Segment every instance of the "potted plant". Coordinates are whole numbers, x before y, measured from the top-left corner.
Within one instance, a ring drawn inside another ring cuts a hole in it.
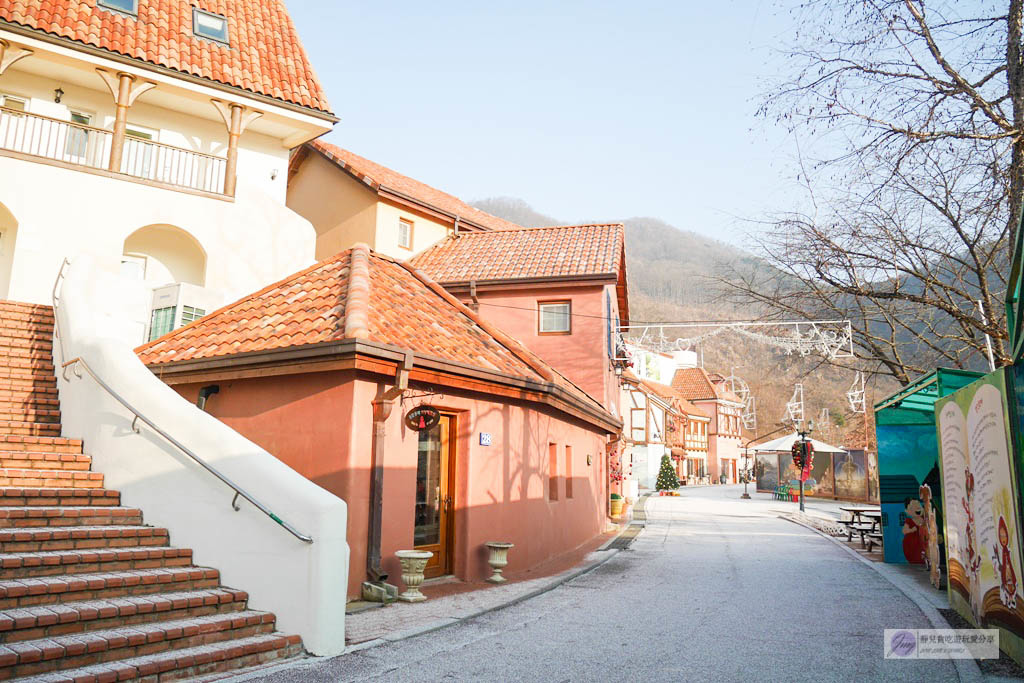
[[[624,501],[622,496],[617,493],[613,493],[610,495],[611,509],[611,515],[614,517],[618,517],[622,515]]]

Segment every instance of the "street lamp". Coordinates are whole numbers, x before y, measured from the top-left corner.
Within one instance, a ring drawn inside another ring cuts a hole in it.
[[[812,418],[807,424],[805,429],[798,430],[798,434],[801,440],[800,446],[803,457],[804,466],[807,466],[809,455],[809,447],[808,435],[812,433],[814,429],[814,422]],[[802,472],[800,479],[799,504],[799,510],[803,513],[805,509],[804,502],[804,480]]]

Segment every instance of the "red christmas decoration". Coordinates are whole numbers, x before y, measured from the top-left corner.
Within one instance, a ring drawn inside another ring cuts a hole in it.
[[[804,442],[803,440],[794,442],[791,451],[794,465],[801,473],[801,481],[806,481],[810,476],[813,467],[814,451],[812,443],[808,441]]]

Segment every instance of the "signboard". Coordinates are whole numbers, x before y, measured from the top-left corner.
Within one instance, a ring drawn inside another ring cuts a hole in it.
[[[1018,493],[1015,487],[1004,369],[991,373],[935,403],[942,480],[950,605],[978,627],[998,627],[1002,629],[1001,646],[1017,660],[1024,651],[1024,600],[1018,590],[1022,562],[1018,513]]]
[[[407,413],[404,419],[407,427],[413,430],[419,431],[429,429],[437,425],[440,421],[441,414],[439,410],[431,406],[422,405],[413,408]]]

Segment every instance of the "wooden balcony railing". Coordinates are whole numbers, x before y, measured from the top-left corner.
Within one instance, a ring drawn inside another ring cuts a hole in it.
[[[95,169],[108,169],[113,136],[111,131],[31,113],[0,107],[0,148],[20,153]],[[135,137],[126,136],[120,170],[122,174],[167,185],[223,195],[226,159]]]

